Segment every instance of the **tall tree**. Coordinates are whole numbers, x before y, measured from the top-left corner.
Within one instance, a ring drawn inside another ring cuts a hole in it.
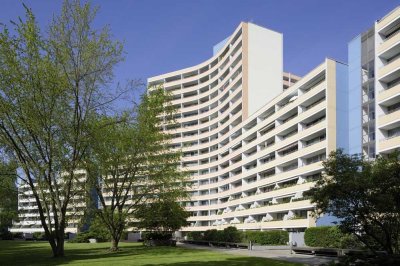
[[[344,232],[353,234],[357,238],[373,251],[383,250],[390,254],[399,254],[400,234],[400,166],[399,153],[397,152],[384,156],[379,157],[373,161],[367,160],[358,155],[347,155],[341,150],[331,153],[328,159],[323,163],[325,175],[308,193],[312,198],[312,202],[316,203],[317,215],[324,213],[332,214],[340,219],[339,226]]]
[[[12,156],[23,173],[22,181],[29,185],[37,204],[41,222],[55,257],[64,256],[64,232],[68,222],[67,209],[71,207],[73,198],[84,197],[80,184],[83,175],[79,171],[85,158],[90,140],[90,133],[95,125],[101,128],[108,126],[93,122],[94,117],[108,109],[115,98],[105,93],[105,89],[113,77],[113,67],[122,60],[122,45],[112,40],[108,28],[97,30],[92,26],[96,11],[87,4],[81,4],[79,0],[64,1],[61,14],[55,17],[46,36],[42,34],[30,9],[26,7],[26,20],[13,23],[15,30],[14,36],[5,26],[0,34],[0,145],[11,151]]]
[[[142,96],[141,102],[136,110],[132,113],[116,119],[104,117],[100,119],[101,123],[108,123],[114,125],[104,130],[93,133],[93,144],[91,148],[91,158],[87,162],[87,171],[91,181],[91,187],[96,189],[101,207],[97,210],[97,214],[109,229],[112,240],[111,251],[118,250],[118,245],[122,234],[128,223],[134,219],[134,210],[146,202],[153,201],[163,195],[175,200],[186,195],[184,187],[185,173],[178,168],[181,156],[180,152],[171,150],[168,146],[170,136],[161,130],[161,126],[166,126],[174,123],[173,117],[174,109],[169,101],[170,97],[163,88],[157,88]]]

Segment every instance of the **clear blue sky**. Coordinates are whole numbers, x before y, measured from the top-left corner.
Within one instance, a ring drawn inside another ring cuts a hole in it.
[[[130,0],[106,1],[91,1],[101,7],[95,23],[99,25],[109,24],[115,38],[125,41],[126,61],[120,64],[116,70],[116,79],[122,82],[128,79],[142,78],[144,81],[147,77],[195,65],[209,58],[212,54],[212,46],[231,34],[241,21],[250,21],[282,33],[284,37],[284,70],[303,75],[315,67],[328,57],[347,62],[347,43],[354,37],[371,26],[378,19],[400,4],[399,0],[305,0],[301,1],[289,0],[165,0]],[[37,1],[26,0],[25,3],[32,8],[40,24],[47,25],[53,14],[59,12],[62,1],[46,0]],[[0,22],[4,23],[23,15],[22,1],[13,0],[0,0]]]

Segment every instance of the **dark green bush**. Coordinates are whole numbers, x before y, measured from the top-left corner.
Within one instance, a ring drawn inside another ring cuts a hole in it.
[[[34,232],[33,235],[33,239],[38,240],[46,240],[45,233],[43,232]]]
[[[247,231],[243,232],[243,242],[247,242],[251,241],[259,245],[286,245],[289,240],[289,234],[287,231],[279,230],[273,230],[269,231]]]
[[[218,230],[216,229],[210,229],[212,230],[208,230],[204,232],[204,238],[202,238],[206,241],[219,241]]]
[[[189,232],[187,235],[187,239],[189,240],[193,240],[197,241],[204,240],[203,233],[204,235],[204,232],[196,231],[192,231],[194,232]]]
[[[80,233],[79,233],[72,239],[67,242],[72,243],[89,243],[89,239],[92,238],[90,234],[88,233],[90,232],[82,232]]]
[[[172,239],[172,233],[170,232],[143,232],[142,234],[142,238],[144,241],[153,240],[168,240]]]
[[[3,240],[13,240],[13,234],[9,231],[2,231],[0,234],[0,239]]]
[[[313,247],[342,248],[341,239],[345,236],[340,230],[337,226],[322,226],[316,227],[307,228],[305,232],[304,239],[307,246]]]
[[[235,227],[230,226],[230,227],[225,228],[222,232],[222,238],[223,238],[222,242],[226,242],[237,243],[241,242],[242,236],[242,232],[240,231]]]
[[[16,233],[12,233],[13,239],[19,239],[23,238],[23,233],[18,232]]]

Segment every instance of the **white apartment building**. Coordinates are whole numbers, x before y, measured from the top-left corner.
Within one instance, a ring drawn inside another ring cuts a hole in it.
[[[18,233],[31,234],[37,232],[44,232],[41,222],[38,207],[32,191],[28,184],[21,184],[18,188],[18,211],[19,221],[15,221],[10,231],[14,233]],[[66,212],[67,218],[67,226],[65,230],[66,233],[77,233],[79,225],[87,207],[85,192],[83,189],[78,186],[73,187],[74,192]],[[77,180],[83,182],[85,178],[85,171],[76,171],[76,174],[80,176]],[[52,210],[49,210],[50,216],[50,221],[54,224],[54,214]]]
[[[320,176],[323,168],[321,163],[331,151],[341,148],[350,153],[361,153],[372,159],[377,155],[390,152],[400,147],[400,6],[374,24],[372,28],[356,37],[348,45],[348,65],[328,59],[301,78],[283,71],[283,38],[281,34],[251,23],[242,22],[229,37],[215,46],[213,56],[204,62],[192,67],[148,78],[149,86],[161,85],[173,94],[173,104],[178,107],[178,128],[164,127],[165,131],[173,135],[171,148],[183,151],[181,167],[189,171],[192,184],[190,191],[191,199],[184,203],[190,214],[190,226],[181,229],[185,232],[224,228],[232,225],[242,230],[258,230],[281,229],[292,231],[302,231],[308,227],[329,223],[329,216],[316,221],[310,214],[314,207],[303,194],[312,187]],[[29,232],[42,231],[36,204],[27,186],[21,186],[19,199],[20,221],[13,226],[11,232]],[[69,208],[70,221],[66,232],[76,232],[78,223],[86,204],[77,197]]]
[[[233,225],[242,230],[262,230],[275,229],[302,230],[317,223],[310,214],[314,207],[302,194],[313,186],[316,179],[321,175],[322,167],[321,161],[325,159],[328,153],[345,143],[339,137],[338,132],[346,127],[343,122],[339,121],[340,101],[347,87],[347,65],[328,59],[301,79],[296,75],[290,84],[287,80],[288,74],[283,72],[282,35],[251,23],[241,23],[231,36],[214,48],[215,53],[210,59],[196,66],[150,78],[148,82],[150,87],[161,84],[173,94],[173,104],[178,107],[178,127],[163,129],[174,136],[170,148],[183,150],[182,168],[191,172],[192,189],[190,190],[191,200],[184,203],[191,214],[189,227],[181,229],[185,231],[203,231],[209,229],[221,229]]]

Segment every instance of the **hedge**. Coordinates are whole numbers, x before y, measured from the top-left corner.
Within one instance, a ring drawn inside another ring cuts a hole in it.
[[[215,229],[208,230],[204,232],[190,232],[186,235],[188,239],[197,241],[201,240],[205,241],[222,242],[229,242],[234,243],[247,242],[251,241],[254,243],[261,245],[286,245],[289,240],[289,235],[287,231],[276,230],[272,231],[248,231],[244,232],[240,231],[235,227],[228,227],[223,230],[219,231]]]
[[[305,232],[304,238],[305,242],[306,245],[312,247],[318,247],[339,248],[340,246],[340,241],[343,236],[343,234],[337,226],[321,226],[319,227],[315,227],[307,228]]]
[[[269,231],[247,231],[243,232],[243,241],[246,242],[252,241],[254,243],[261,245],[287,245],[287,244],[289,240],[289,234],[287,231],[279,230],[273,230]]]

